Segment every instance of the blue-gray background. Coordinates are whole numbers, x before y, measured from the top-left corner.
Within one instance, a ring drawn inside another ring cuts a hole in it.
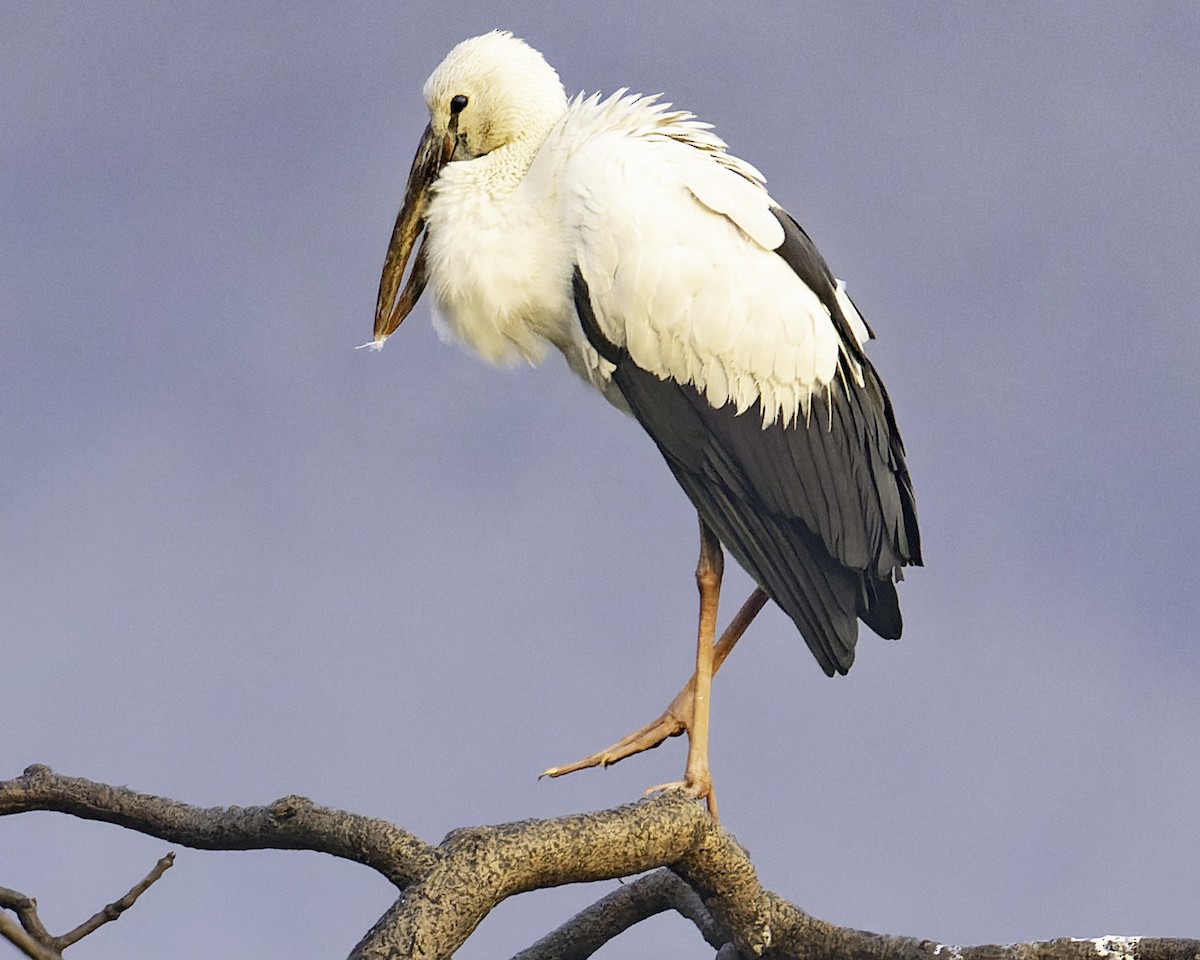
[[[658,712],[690,670],[695,517],[646,437],[552,362],[538,370],[493,371],[436,339],[423,304],[380,356],[351,349],[369,337],[379,268],[424,116],[421,82],[458,39],[504,25],[542,49],[569,89],[660,91],[712,122],[810,231],[879,333],[872,352],[897,404],[919,497],[928,566],[905,582],[906,638],[893,645],[865,635],[851,677],[827,681],[779,612],[763,615],[716,684],[713,762],[724,819],[752,853],[764,883],[823,918],[868,929],[969,942],[1112,933],[1200,936],[1197,544],[1200,174],[1200,8],[1191,3],[702,3],[349,3],[44,3],[7,10],[0,49],[0,777],[32,763],[205,805],[261,804],[287,792],[396,821],[432,841],[453,827],[612,806],[681,771],[682,740],[605,772],[540,783],[535,773],[598,747]],[[75,949],[90,957],[341,957],[389,904],[394,892],[368,870],[312,854],[188,852],[132,913]],[[71,926],[134,883],[170,845],[109,827],[43,813],[0,821],[0,883],[37,896],[52,928]],[[501,907],[460,953],[464,959],[508,955],[616,884],[530,895]],[[662,917],[604,954],[694,957],[706,951],[682,919]],[[749,589],[740,572],[728,585],[735,602]]]

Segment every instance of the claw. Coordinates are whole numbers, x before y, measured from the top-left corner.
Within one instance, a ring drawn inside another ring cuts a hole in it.
[[[693,799],[704,799],[710,815],[715,822],[719,823],[719,816],[711,778],[706,770],[701,779],[695,782],[688,780],[669,782],[648,788],[643,793],[643,797],[671,790],[681,790],[689,797]]]

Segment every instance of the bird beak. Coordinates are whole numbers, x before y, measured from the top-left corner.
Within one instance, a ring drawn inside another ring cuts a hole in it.
[[[431,125],[426,128],[411,167],[403,203],[395,224],[381,277],[374,330],[374,342],[377,347],[397,328],[414,307],[426,284],[425,243],[423,239],[404,289],[396,296],[412,250],[424,227],[424,211],[429,190],[453,151],[453,141],[448,137],[436,135]]]

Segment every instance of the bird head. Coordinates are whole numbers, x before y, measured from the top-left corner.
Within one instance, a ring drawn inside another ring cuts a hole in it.
[[[423,92],[430,118],[410,169],[403,203],[394,228],[381,279],[374,331],[375,345],[381,345],[414,307],[426,283],[424,242],[418,250],[407,284],[397,296],[410,255],[423,230],[426,204],[430,191],[447,163],[477,160],[498,150],[529,142],[539,144],[566,108],[566,96],[557,74],[537,51],[506,31],[494,31],[456,45],[425,82]]]

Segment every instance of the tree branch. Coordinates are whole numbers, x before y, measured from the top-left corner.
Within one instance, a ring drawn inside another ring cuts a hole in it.
[[[523,951],[514,956],[511,960],[583,960],[627,929],[650,917],[672,909],[691,921],[713,949],[718,949],[730,939],[718,926],[695,891],[669,870],[664,868],[640,877],[605,896]]]
[[[0,914],[0,935],[6,939],[33,960],[62,960],[60,954],[42,946],[19,925],[3,914]]]
[[[288,796],[266,806],[198,808],[169,799],[80,779],[60,776],[43,765],[32,765],[17,779],[0,782],[0,816],[33,810],[56,811],[82,818],[110,823],[196,849],[219,850],[286,849],[322,852],[373,868],[401,888],[427,873],[432,866],[433,848],[389,822],[316,805],[304,797]]]
[[[587,815],[454,830],[435,848],[387,822],[317,806],[305,798],[287,797],[265,807],[198,808],[156,796],[60,776],[41,766],[30,767],[21,778],[0,783],[0,815],[45,809],[117,824],[151,835],[201,849],[310,849],[359,862],[387,876],[404,892],[351,953],[352,960],[378,960],[378,958],[449,958],[491,910],[508,896],[567,883],[615,879],[667,868],[640,878],[602,899],[526,950],[516,960],[582,959],[637,921],[672,907],[693,920],[721,959],[763,957],[771,960],[1200,960],[1200,940],[1107,937],[1095,940],[1057,940],[1008,946],[959,947],[835,926],[762,889],[750,860],[735,838],[713,822],[700,805],[677,791]],[[0,888],[27,929],[0,924],[0,932],[9,938],[29,931],[36,918],[33,900]],[[154,874],[109,909],[119,912],[153,881]]]
[[[36,900],[17,891],[4,887],[0,887],[0,908],[11,910],[15,913],[23,930],[41,944],[48,946],[52,937],[44,927],[37,912]]]
[[[71,931],[55,938],[53,942],[54,948],[60,952],[105,924],[116,919],[134,904],[141,895],[152,885],[174,864],[175,855],[172,851],[161,858],[147,876],[121,898],[109,904],[100,911]]]
[[[410,887],[351,953],[351,960],[378,960],[402,957],[424,958],[447,957],[465,940],[489,911],[509,896],[534,889],[633,875],[671,863],[681,857],[703,831],[715,829],[710,818],[696,802],[675,791],[611,810],[540,821],[531,821],[454,831],[441,843],[439,863],[423,881]]]
[[[116,919],[137,901],[139,897],[164,874],[174,862],[174,853],[169,853],[160,859],[148,875],[120,899],[110,904],[68,933],[58,936],[51,935],[40,919],[34,899],[11,889],[0,887],[0,908],[12,910],[20,922],[19,929],[8,918],[0,915],[0,933],[35,960],[46,958],[61,960],[62,951],[105,924]]]

